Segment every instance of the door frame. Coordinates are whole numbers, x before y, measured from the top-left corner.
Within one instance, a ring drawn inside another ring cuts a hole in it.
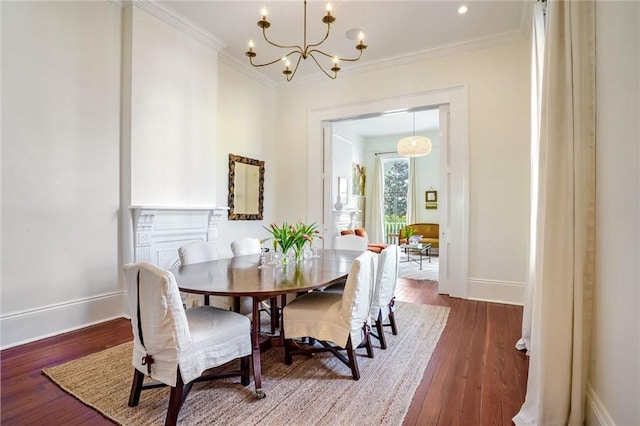
[[[448,235],[441,233],[441,245],[448,244],[448,265],[440,265],[441,270],[440,274],[447,273],[439,287],[439,292],[455,297],[467,298],[468,282],[469,211],[468,110],[468,88],[466,84],[455,86],[424,92],[403,95],[311,110],[308,112],[307,143],[307,220],[325,225],[322,220],[332,217],[325,210],[331,207],[331,200],[325,202],[327,171],[323,135],[324,122],[407,109],[417,109],[448,105],[450,114],[449,139],[449,163],[439,165],[447,168],[449,176],[449,188],[447,200],[438,200],[447,203],[447,221],[450,225]]]

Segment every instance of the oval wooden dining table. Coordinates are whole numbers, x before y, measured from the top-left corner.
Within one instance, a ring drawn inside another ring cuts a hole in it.
[[[284,266],[267,264],[261,267],[261,255],[238,256],[231,258],[191,264],[171,269],[180,291],[208,296],[212,295],[240,297],[251,297],[253,301],[251,336],[252,342],[252,355],[256,393],[258,400],[267,396],[262,388],[261,365],[261,347],[265,349],[283,344],[283,337],[281,332],[278,336],[261,334],[259,312],[260,302],[280,296],[282,306],[286,305],[286,295],[305,292],[324,287],[343,279],[349,274],[353,260],[362,253],[357,251],[326,249],[322,249],[317,252],[318,256]]]

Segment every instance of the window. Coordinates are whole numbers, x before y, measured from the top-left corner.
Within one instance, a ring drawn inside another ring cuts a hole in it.
[[[385,233],[398,233],[399,230],[406,225],[407,209],[407,201],[409,174],[409,162],[407,158],[383,159],[384,215]]]

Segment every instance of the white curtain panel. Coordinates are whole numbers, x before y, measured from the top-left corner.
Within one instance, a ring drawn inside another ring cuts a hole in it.
[[[583,425],[588,361],[592,321],[592,297],[594,277],[595,217],[595,0],[548,1],[540,138],[540,183],[537,228],[535,285],[533,292],[529,374],[525,402],[513,420],[516,425]]]
[[[407,224],[417,223],[419,216],[419,200],[417,192],[417,174],[416,161],[415,157],[410,157],[409,162],[409,175],[407,205]]]
[[[368,232],[370,241],[386,241],[386,235],[384,235],[384,213],[383,198],[384,200],[383,169],[382,160],[379,154],[375,156],[374,176],[372,189],[371,210],[371,218]]]
[[[537,2],[534,7],[534,13],[532,33],[532,39],[531,100],[531,145],[530,216],[529,261],[527,279],[525,285],[525,295],[522,328],[522,338],[515,344],[518,350],[529,350],[531,341],[532,312],[534,291],[536,278],[536,271],[540,268],[536,268],[536,246],[539,241],[537,234],[539,216],[538,212],[540,164],[539,158],[540,146],[539,138],[542,92],[542,84],[544,57],[545,35],[545,11],[546,3]]]

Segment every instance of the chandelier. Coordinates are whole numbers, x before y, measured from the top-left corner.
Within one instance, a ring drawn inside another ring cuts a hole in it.
[[[272,25],[267,19],[267,10],[263,7],[261,13],[262,19],[256,23],[262,30],[263,36],[267,43],[273,46],[284,49],[290,49],[290,51],[283,56],[269,62],[261,63],[255,63],[254,59],[257,55],[254,49],[254,44],[252,39],[249,43],[249,50],[245,53],[253,67],[261,67],[271,65],[281,61],[285,63],[282,73],[286,76],[287,82],[292,80],[300,64],[301,60],[311,58],[322,71],[327,76],[332,79],[336,78],[339,70],[340,72],[339,61],[345,61],[354,62],[360,59],[367,46],[364,42],[364,34],[361,30],[359,33],[359,42],[355,47],[359,52],[357,57],[353,58],[345,58],[329,54],[323,51],[318,48],[329,36],[331,25],[336,19],[331,13],[331,6],[328,2],[326,9],[326,15],[323,16],[322,21],[327,26],[326,33],[323,39],[314,44],[307,44],[307,0],[304,1],[304,33],[303,45],[281,45],[273,42],[267,37],[266,30]],[[329,72],[323,67],[316,57],[316,55],[321,55],[332,59],[333,64]],[[290,57],[298,56],[295,65],[292,70]]]
[[[407,157],[421,157],[430,154],[432,148],[432,144],[429,138],[422,136],[415,136],[415,111],[413,114],[413,136],[405,137],[401,139],[397,142],[397,151],[399,155]]]

